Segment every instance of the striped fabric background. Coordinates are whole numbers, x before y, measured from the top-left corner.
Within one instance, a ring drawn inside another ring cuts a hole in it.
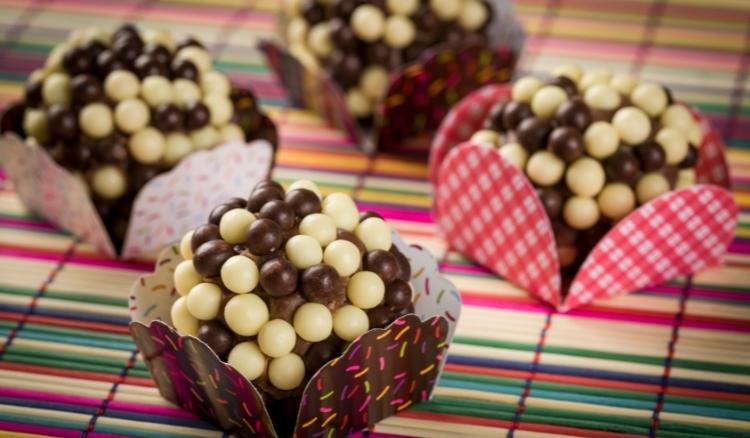
[[[251,83],[281,127],[282,145],[274,177],[284,183],[303,177],[318,181],[324,189],[351,192],[363,207],[381,211],[409,241],[431,249],[464,295],[465,308],[447,366],[433,400],[376,425],[375,433],[437,437],[542,436],[553,434],[592,436],[750,436],[750,95],[750,2],[743,0],[530,0],[515,5],[528,34],[522,69],[531,72],[546,72],[558,63],[574,60],[585,66],[629,70],[671,86],[678,96],[710,114],[727,141],[741,223],[724,265],[688,280],[682,279],[565,314],[555,314],[507,282],[445,250],[429,215],[430,193],[424,164],[386,155],[364,156],[352,144],[308,113],[284,109],[284,93],[274,81],[254,47],[259,37],[272,37],[279,0],[229,0],[197,1],[0,0],[0,104],[19,97],[25,75],[43,61],[46,52],[71,29],[86,25],[113,26],[126,19],[147,27],[168,28],[179,34],[193,33],[208,41],[222,68],[243,84]],[[161,400],[127,332],[127,290],[137,276],[152,267],[150,261],[125,263],[103,259],[92,248],[25,211],[9,184],[0,185],[0,430],[36,435],[80,436],[127,435],[154,436],[220,436],[211,425]]]

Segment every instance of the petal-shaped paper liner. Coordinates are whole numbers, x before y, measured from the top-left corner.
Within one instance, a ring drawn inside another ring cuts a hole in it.
[[[325,71],[308,69],[286,50],[276,43],[267,41],[260,44],[269,64],[287,90],[294,105],[315,110],[334,127],[342,130],[358,140],[361,146],[367,151],[376,146],[382,150],[413,153],[427,156],[432,135],[449,108],[470,91],[487,84],[509,80],[523,46],[524,36],[521,26],[515,18],[509,0],[493,0],[493,18],[486,31],[489,44],[485,46],[459,45],[442,45],[426,49],[417,61],[402,66],[392,71],[387,95],[376,112],[375,130],[362,129],[346,107],[344,93]]]
[[[263,139],[247,144],[237,142],[223,145],[208,151],[199,151],[185,158],[174,168],[149,181],[136,197],[122,252],[123,257],[131,258],[157,251],[175,240],[204,221],[208,207],[233,196],[246,196],[248,190],[268,176],[273,160],[273,147]],[[0,159],[7,174],[25,205],[59,227],[67,230],[93,245],[110,257],[116,257],[117,253],[84,185],[71,173],[57,164],[43,148],[29,145],[14,134],[8,133],[0,137]]]
[[[410,315],[400,318],[385,329],[372,330],[353,342],[339,359],[327,364],[312,378],[305,391],[298,424],[301,436],[310,436],[314,430],[337,436],[345,436],[348,431],[363,428],[429,397],[446,359],[445,350],[452,338],[460,311],[460,296],[456,288],[439,273],[436,260],[425,250],[406,245],[394,231],[394,243],[409,260],[412,270],[412,281],[416,316]],[[271,436],[275,434],[257,391],[230,366],[220,361],[207,345],[193,337],[178,336],[169,326],[171,304],[178,298],[171,278],[175,267],[181,260],[176,248],[167,248],[158,259],[155,272],[140,279],[133,287],[130,298],[131,330],[137,345],[141,348],[161,393],[165,398],[215,422],[226,430],[240,435]]]

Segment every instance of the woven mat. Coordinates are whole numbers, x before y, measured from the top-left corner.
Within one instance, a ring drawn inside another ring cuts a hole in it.
[[[208,41],[222,68],[243,84],[251,82],[281,127],[282,145],[274,177],[284,183],[303,177],[319,181],[324,189],[350,192],[364,207],[380,211],[410,241],[431,249],[443,262],[443,268],[463,293],[465,306],[447,366],[433,399],[375,426],[374,433],[438,437],[577,435],[741,436],[750,434],[750,100],[747,96],[750,61],[750,3],[745,0],[529,0],[515,6],[529,34],[522,66],[526,71],[546,72],[556,64],[576,59],[583,66],[628,70],[671,86],[677,95],[709,113],[731,147],[729,152],[741,222],[725,264],[688,280],[682,279],[565,314],[554,314],[517,288],[445,250],[429,215],[430,193],[424,164],[383,155],[368,157],[358,152],[350,141],[326,127],[312,114],[283,109],[284,93],[273,80],[254,47],[258,37],[273,37],[274,17],[279,0],[215,0],[209,2],[0,0],[0,104],[19,97],[25,75],[42,62],[46,52],[71,29],[86,25],[113,26],[126,19],[148,27],[166,27],[179,34],[193,33]],[[181,436],[221,435],[211,425],[165,402],[159,395],[127,332],[127,290],[136,277],[150,268],[150,262],[122,263],[104,259],[90,247],[27,212],[7,183],[0,190],[0,429],[33,435],[90,436],[104,435]]]

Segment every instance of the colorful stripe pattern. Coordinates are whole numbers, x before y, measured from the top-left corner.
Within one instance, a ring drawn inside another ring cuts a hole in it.
[[[750,104],[747,98],[750,62],[750,4],[741,0],[613,0],[603,3],[593,0],[529,0],[515,6],[528,32],[523,70],[544,73],[556,64],[575,59],[584,66],[631,70],[672,87],[676,95],[708,113],[728,143],[736,201],[740,205],[739,230],[722,267],[564,314],[554,313],[522,291],[447,250],[437,235],[430,214],[430,190],[424,164],[384,154],[364,156],[344,136],[326,127],[312,114],[284,109],[285,96],[253,47],[259,37],[272,37],[278,0],[255,0],[250,7],[238,0],[141,2],[78,0],[0,0],[0,102],[8,102],[21,94],[24,75],[40,64],[52,44],[78,25],[112,26],[124,18],[153,27],[168,27],[179,33],[195,33],[210,42],[221,66],[239,82],[251,82],[281,127],[282,145],[275,177],[284,183],[302,177],[318,180],[324,189],[352,192],[362,207],[380,211],[410,241],[433,251],[442,261],[442,267],[463,293],[465,305],[446,368],[432,401],[412,407],[375,426],[376,433],[434,437],[575,435],[584,436],[741,436],[750,434],[750,145]],[[80,436],[128,435],[151,436],[220,436],[212,425],[162,400],[128,334],[127,292],[132,280],[151,267],[149,261],[124,263],[105,259],[88,246],[27,213],[7,183],[0,192],[0,429],[35,435]]]

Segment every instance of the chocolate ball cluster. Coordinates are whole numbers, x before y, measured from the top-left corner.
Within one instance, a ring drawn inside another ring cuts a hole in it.
[[[315,184],[305,179],[292,184],[286,192],[277,182],[266,181],[257,185],[247,200],[236,198],[214,208],[205,224],[186,234],[179,245],[184,260],[174,270],[174,285],[180,296],[171,309],[172,323],[179,333],[198,337],[216,353],[273,398],[280,399],[299,393],[307,380],[324,364],[341,353],[345,345],[370,329],[387,325],[400,316],[413,312],[410,263],[392,243],[390,227],[379,215],[369,212],[359,213],[354,201],[346,194],[336,193],[323,197]]]
[[[489,143],[499,148],[499,153],[516,166],[523,169],[532,183],[552,223],[561,266],[572,274],[595,245],[614,224],[639,206],[669,191],[694,184],[696,179],[695,168],[703,132],[686,106],[674,102],[669,90],[658,84],[639,81],[629,74],[614,74],[599,70],[583,71],[576,65],[565,65],[556,69],[552,78],[545,81],[532,77],[524,77],[514,83],[509,101],[502,102],[493,107],[483,129],[471,137],[474,143]]]
[[[96,27],[75,31],[51,52],[43,68],[32,72],[27,83],[16,131],[47,149],[57,162],[74,172],[86,183],[105,224],[110,225],[110,234],[117,240],[123,237],[134,196],[148,180],[171,167],[193,151],[207,149],[231,140],[247,141],[258,138],[274,139],[275,131],[269,120],[263,116],[252,93],[232,85],[226,75],[213,69],[211,57],[200,42],[189,38],[177,44],[166,31],[139,31],[132,25],[126,24],[110,32]]]
[[[399,66],[414,61],[428,48],[439,44],[482,43],[486,41],[484,33],[492,15],[490,4],[484,0],[292,0],[288,5],[289,20],[286,33],[291,52],[305,65],[314,69],[322,66],[346,92],[346,103],[351,113],[362,122],[370,121],[377,107],[387,91],[390,73]]]

